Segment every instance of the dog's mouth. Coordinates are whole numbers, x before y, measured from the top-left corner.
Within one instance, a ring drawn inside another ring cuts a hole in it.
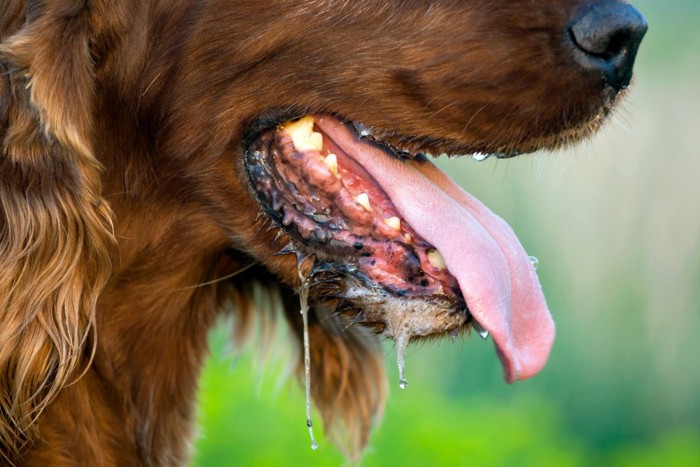
[[[554,326],[531,261],[509,226],[432,164],[424,155],[407,153],[382,142],[366,138],[361,125],[343,121],[330,115],[309,115],[261,131],[246,150],[246,164],[253,189],[266,215],[294,239],[294,246],[306,254],[313,255],[322,266],[315,269],[319,284],[332,284],[342,277],[342,289],[322,288],[316,293],[321,297],[339,300],[341,312],[344,306],[356,313],[355,320],[401,342],[406,342],[413,337],[456,332],[471,326],[492,336],[508,382],[535,376],[547,361],[554,336]]]

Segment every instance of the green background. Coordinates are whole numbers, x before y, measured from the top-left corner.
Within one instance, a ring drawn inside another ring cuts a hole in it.
[[[408,390],[398,390],[393,345],[385,345],[390,391],[384,420],[375,431],[361,465],[533,465],[700,466],[700,4],[697,0],[641,1],[632,2],[648,17],[650,28],[639,54],[636,82],[626,102],[597,138],[572,150],[483,163],[465,159],[440,163],[463,185],[511,224],[528,252],[541,260],[538,272],[559,332],[548,367],[534,379],[507,386],[491,343],[476,338],[411,347],[407,353]],[[204,372],[199,399],[199,426],[193,466],[254,465],[341,465],[346,461],[321,435],[319,451],[311,451],[305,424],[303,392],[287,372],[294,354],[283,325],[278,326],[272,343],[253,343],[240,353],[228,350],[229,327],[224,323],[212,333],[213,354]],[[268,349],[267,364],[261,369],[259,347]]]

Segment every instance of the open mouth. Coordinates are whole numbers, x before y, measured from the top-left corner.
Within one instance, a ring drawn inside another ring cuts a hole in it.
[[[531,377],[546,364],[554,337],[554,325],[546,305],[533,265],[510,227],[438,169],[423,154],[408,154],[366,137],[362,127],[325,114],[307,116],[261,131],[246,150],[246,163],[252,186],[267,216],[294,239],[296,246],[326,263],[320,274],[345,278],[341,299],[359,310],[357,320],[402,343],[414,337],[456,332],[473,325],[483,335],[491,333],[508,382]]]

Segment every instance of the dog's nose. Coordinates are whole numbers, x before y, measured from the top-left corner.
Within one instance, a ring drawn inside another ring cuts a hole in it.
[[[632,71],[638,48],[648,28],[645,18],[632,6],[620,0],[606,0],[594,4],[585,9],[570,25],[569,32],[575,46],[574,54],[578,62],[586,68],[599,71],[607,83],[617,91],[625,88],[629,85],[632,75]]]

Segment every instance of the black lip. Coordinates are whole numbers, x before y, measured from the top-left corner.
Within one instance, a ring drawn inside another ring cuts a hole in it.
[[[526,154],[522,151],[512,150],[496,150],[479,146],[477,147],[447,139],[427,136],[408,136],[392,131],[366,125],[359,120],[350,119],[338,113],[322,111],[314,112],[307,108],[295,107],[271,108],[249,122],[245,127],[242,140],[242,149],[245,154],[253,142],[264,132],[275,128],[286,121],[295,120],[307,115],[316,115],[327,114],[342,122],[360,139],[374,145],[385,152],[387,156],[403,160],[414,160],[427,154],[437,157],[442,154],[448,154],[448,157],[468,157],[480,153],[501,159],[507,159]],[[462,150],[450,151],[443,150],[440,146],[462,148]],[[371,130],[371,134],[367,135],[362,134],[362,130]]]

